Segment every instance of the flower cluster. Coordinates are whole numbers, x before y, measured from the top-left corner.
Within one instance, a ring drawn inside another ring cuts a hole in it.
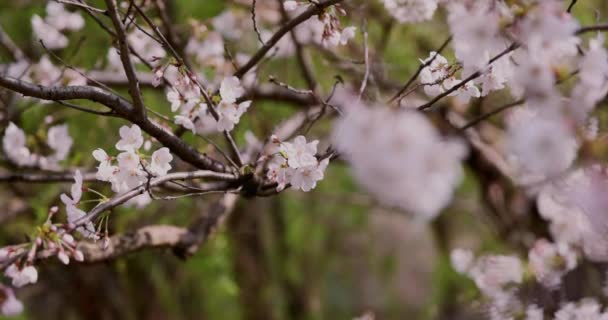
[[[65,10],[63,4],[49,0],[46,7],[46,16],[44,19],[37,15],[33,15],[31,20],[32,28],[37,38],[43,41],[44,45],[51,50],[66,48],[70,40],[61,32],[68,31],[78,31],[84,27],[84,20],[79,13],[75,13]]]
[[[238,102],[237,100],[245,94],[245,90],[237,77],[231,76],[223,79],[219,90],[221,99],[217,106],[216,110],[218,117],[217,122],[210,113],[209,106],[200,100],[202,99],[200,89],[186,77],[179,81],[177,86],[167,92],[167,99],[171,104],[171,108],[173,112],[180,111],[180,115],[175,116],[175,123],[198,134],[209,132],[208,126],[214,125],[217,131],[229,131],[233,130],[235,125],[239,123],[241,117],[251,105],[251,101]]]
[[[305,136],[299,136],[293,139],[293,142],[283,142],[274,136],[270,140],[274,146],[271,159],[268,165],[268,169],[267,176],[269,180],[277,184],[277,191],[281,191],[287,186],[307,192],[315,188],[318,181],[323,180],[325,170],[329,162],[328,158],[319,161],[316,156],[317,152],[318,140],[307,142]]]
[[[161,176],[166,175],[171,168],[171,162],[173,158],[168,148],[164,147],[153,152],[149,159],[145,159],[143,154],[139,154],[139,150],[144,144],[144,139],[140,128],[136,124],[130,127],[126,126],[122,126],[119,131],[121,139],[116,143],[115,148],[121,152],[115,157],[110,156],[101,148],[96,149],[93,153],[94,158],[99,162],[98,170],[96,174],[96,179],[111,183],[113,192],[121,193],[141,185],[153,176]],[[117,165],[113,164],[116,159]]]
[[[422,69],[420,73],[420,80],[426,94],[430,96],[436,96],[457,85],[462,80],[458,80],[453,74],[454,73],[446,58],[436,52],[431,52],[428,58],[420,61],[424,64],[428,64],[428,66]],[[454,96],[463,103],[467,103],[472,98],[480,97],[481,93],[477,86],[472,82],[468,82],[449,95]]]
[[[32,152],[27,146],[27,139],[24,131],[11,122],[6,129],[2,141],[3,145],[3,149],[8,159],[16,165],[24,167],[30,167],[37,166],[46,170],[55,170],[59,169],[59,162],[66,159],[69,152],[73,144],[73,140],[69,135],[67,125],[57,125],[49,128],[47,132],[47,139],[46,143],[52,152],[47,155],[40,155]]]
[[[573,171],[563,177],[543,186],[536,199],[540,215],[549,222],[549,227],[552,236],[556,242],[581,248],[586,257],[593,261],[608,261],[608,241],[603,237],[606,231],[602,222],[604,214],[608,208],[608,203],[603,195],[608,191],[608,170],[598,165],[581,168]]]
[[[345,114],[334,126],[333,142],[339,152],[350,164],[358,181],[362,185],[386,205],[398,207],[423,219],[430,219],[436,216],[451,200],[453,192],[462,179],[461,161],[466,153],[466,148],[460,141],[444,139],[425,116],[416,111],[394,111],[380,105],[368,106],[358,104],[351,96],[344,104],[349,106]]]

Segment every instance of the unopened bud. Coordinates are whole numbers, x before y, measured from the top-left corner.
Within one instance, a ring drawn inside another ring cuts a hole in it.
[[[61,251],[57,254],[57,258],[64,264],[67,265],[69,264],[69,256],[64,252],[66,251]]]
[[[75,250],[73,254],[74,259],[77,261],[82,262],[84,261],[84,256],[83,252],[79,250]]]

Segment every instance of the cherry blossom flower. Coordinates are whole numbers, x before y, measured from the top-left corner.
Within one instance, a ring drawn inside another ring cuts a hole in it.
[[[224,40],[219,32],[208,32],[203,39],[201,39],[195,36],[190,38],[185,50],[187,54],[193,55],[197,63],[204,66],[221,66],[225,64],[224,51]]]
[[[75,205],[80,201],[82,194],[82,190],[83,178],[81,172],[77,170],[74,177],[75,182],[72,184],[71,189],[71,198],[64,193],[60,197],[62,201],[65,205]]]
[[[276,156],[271,159],[268,166],[267,178],[271,181],[277,183],[277,191],[283,191],[287,185],[290,181],[293,173],[293,169],[288,167],[287,161],[284,157],[280,156]]]
[[[329,159],[325,159],[317,164],[306,166],[301,167],[295,170],[292,175],[290,179],[290,183],[293,189],[300,189],[305,192],[307,192],[315,188],[318,181],[322,180],[324,177],[324,172],[326,168],[329,163]]]
[[[174,119],[175,124],[179,125],[183,127],[188,130],[191,130],[195,135],[196,133],[195,126],[193,120],[188,116],[186,116],[178,115],[174,117],[175,121]]]
[[[569,302],[562,305],[560,309],[555,313],[554,318],[556,320],[584,320],[589,319],[604,320],[608,320],[608,312],[602,313],[601,309],[601,305],[593,298],[586,298],[578,302]]]
[[[317,160],[315,156],[317,152],[317,148],[319,141],[317,140],[307,143],[305,136],[299,136],[294,139],[292,143],[289,142],[285,142],[281,144],[280,152],[284,152],[288,160],[288,165],[293,168],[296,168],[312,166],[317,164]]]
[[[451,251],[450,256],[451,264],[454,269],[455,270],[460,273],[467,273],[470,269],[473,264],[474,256],[472,251],[464,249],[455,249]]]
[[[171,111],[173,112],[177,111],[182,104],[183,102],[181,94],[176,90],[172,88],[167,91],[166,97],[167,99],[171,104]]]
[[[26,145],[26,139],[25,132],[18,127],[14,123],[10,122],[5,131],[3,138],[3,149],[8,159],[15,163],[17,165],[26,167],[35,165],[37,161],[37,157],[29,151]]]
[[[536,305],[532,304],[533,305],[529,305],[526,309],[525,320],[542,320],[544,319],[544,315],[543,310]]]
[[[127,39],[129,43],[133,48],[134,51],[142,55],[145,60],[151,62],[161,58],[165,57],[166,53],[161,44],[160,44],[148,35],[154,33],[147,30],[148,34],[147,34],[143,31],[138,28],[133,28],[133,30],[127,35]]]
[[[141,129],[135,124],[130,127],[126,126],[122,126],[119,131],[120,136],[121,140],[118,141],[116,145],[116,149],[123,151],[133,151],[139,149],[143,144],[143,137],[141,133]]]
[[[529,253],[528,257],[531,268],[538,281],[548,288],[555,289],[561,284],[562,278],[566,273],[574,269],[577,265],[577,258],[576,254],[567,243],[561,243],[553,244],[544,239],[538,239]]]
[[[69,134],[67,125],[59,125],[49,128],[47,135],[47,143],[55,152],[53,156],[56,160],[65,160],[73,144],[73,140]]]
[[[288,0],[283,2],[283,6],[286,11],[291,11],[296,10],[299,5],[297,1],[292,0]]]
[[[66,204],[66,208],[67,218],[68,223],[74,223],[78,221],[86,216],[86,212],[82,210],[71,204]],[[94,240],[98,239],[95,229],[94,225],[91,221],[87,221],[84,225],[77,227],[76,231],[86,238],[89,238]]]
[[[78,31],[84,27],[85,21],[79,13],[67,11],[62,3],[55,2],[52,1],[47,3],[46,10],[46,14],[45,21],[50,25],[58,30],[63,30]]]
[[[151,172],[159,176],[166,175],[169,170],[171,170],[171,166],[170,162],[171,162],[173,158],[168,148],[164,147],[157,150],[153,153],[151,157],[152,159],[150,167]]]
[[[241,117],[247,110],[251,106],[251,101],[246,101],[239,104],[226,102],[227,101],[221,101],[218,105],[217,111],[219,115],[217,126],[218,131],[229,131],[233,130],[235,125],[239,123]]]
[[[42,40],[46,47],[52,50],[61,49],[67,47],[69,41],[67,37],[55,28],[50,25],[44,21],[41,17],[37,15],[33,15],[31,22],[34,33],[38,39]]]
[[[468,6],[463,3],[454,1],[449,3],[448,18],[448,22],[453,38],[452,43],[457,59],[462,62],[465,73],[471,73],[485,68],[492,55],[501,51],[506,47],[499,34],[499,28],[500,18],[499,13],[488,5],[483,4]]]
[[[340,31],[332,32],[329,37],[325,40],[324,44],[329,47],[335,47],[341,45],[343,46],[347,44],[349,40],[355,37],[356,27],[352,26],[345,28]]]
[[[329,163],[329,159],[324,159],[319,162],[315,156],[317,151],[318,140],[307,143],[305,136],[298,136],[291,142],[282,142],[273,136],[270,141],[270,146],[265,150],[273,156],[268,165],[267,177],[272,181],[278,184],[277,191],[282,191],[288,184],[293,188],[307,192],[315,188],[318,182],[324,178],[324,172]]]
[[[576,158],[577,152],[579,146],[576,137],[563,116],[529,108],[520,108],[515,110],[508,124],[508,150],[512,163],[516,165],[523,183],[530,183],[552,177],[567,170]]]
[[[12,286],[17,287],[22,287],[28,284],[32,284],[37,282],[38,278],[38,273],[36,269],[32,266],[26,266],[20,269],[16,264],[12,264],[6,268],[5,273],[4,273],[6,277],[12,278]]]
[[[493,296],[497,294],[501,294],[504,286],[510,283],[520,284],[523,279],[523,267],[519,258],[514,256],[498,255],[486,255],[478,258],[469,273],[471,277],[475,282],[476,286],[486,295]]]
[[[429,55],[427,59],[421,61],[422,65],[432,61],[429,65],[421,70],[419,77],[420,77],[420,81],[424,86],[425,93],[430,96],[436,96],[444,92],[445,89],[442,83],[448,76],[449,72],[449,65],[447,59],[438,53],[433,51]]]
[[[589,42],[589,49],[579,63],[579,74],[578,72],[579,81],[572,91],[571,107],[570,108],[579,121],[585,119],[588,113],[594,109],[596,104],[608,93],[608,52],[604,47],[604,39],[602,34],[593,39]]]
[[[108,164],[111,162],[112,158],[106,152],[106,151],[100,148],[96,149],[95,149],[92,154],[95,159],[102,164],[106,163]]]
[[[227,103],[235,103],[237,99],[241,97],[245,93],[245,89],[241,85],[240,81],[237,77],[231,76],[232,77],[227,77],[222,80],[220,88],[220,93],[222,100]]]

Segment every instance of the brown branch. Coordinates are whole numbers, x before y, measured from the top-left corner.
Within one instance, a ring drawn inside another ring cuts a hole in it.
[[[299,67],[302,72],[302,75],[310,90],[315,91],[317,87],[317,82],[314,77],[310,61],[304,52],[304,48],[298,38],[295,29],[290,30],[290,35],[295,48],[295,52]],[[289,16],[283,5],[283,0],[277,0],[278,4],[282,17],[282,22],[285,23],[289,21]]]
[[[568,7],[567,10],[568,14],[569,12],[570,14],[573,9],[575,5],[578,1],[579,0],[571,0],[571,2]]]
[[[227,167],[223,164],[203,154],[200,154],[196,149],[168,131],[146,118],[142,119],[134,114],[132,105],[127,101],[117,96],[97,87],[85,86],[47,87],[33,84],[13,78],[0,75],[0,86],[27,96],[35,97],[40,99],[56,101],[61,100],[85,99],[99,103],[110,108],[120,117],[138,125],[142,130],[158,140],[162,144],[167,147],[180,158],[186,162],[191,164],[200,169],[207,169],[219,172],[235,172],[231,167]]]
[[[599,25],[595,25],[583,27],[578,29],[575,34],[578,35],[580,35],[587,32],[591,32],[598,31],[603,32],[608,31],[608,24],[597,24]]]
[[[187,228],[165,225],[147,226],[132,232],[112,236],[107,249],[103,250],[98,243],[84,242],[78,243],[78,249],[84,253],[84,263],[94,263],[117,258],[132,253],[146,249],[173,248],[174,253],[183,258],[193,255],[221,226],[234,208],[239,195],[226,194],[218,200],[212,203],[207,211],[200,216]]]
[[[208,209],[201,215],[187,228],[165,225],[148,226],[129,233],[115,235],[110,238],[109,246],[105,250],[100,247],[99,243],[81,242],[76,247],[83,252],[85,263],[94,263],[114,259],[128,254],[147,249],[172,248],[174,253],[180,257],[185,258],[192,255],[223,225],[227,218],[234,209],[238,196],[234,194],[226,194],[218,200],[213,202]]]
[[[16,182],[35,183],[45,183],[68,182],[74,182],[74,173],[68,172],[64,172],[58,173],[54,172],[50,173],[22,173],[6,172],[4,173],[0,173],[0,182],[7,182],[12,183]],[[92,181],[96,180],[95,173],[84,173],[82,175],[84,181]]]
[[[108,201],[101,204],[95,207],[85,216],[73,223],[77,225],[82,225],[96,218],[99,214],[116,207],[139,195],[149,191],[150,188],[172,181],[200,179],[208,179],[224,181],[227,183],[211,184],[208,189],[202,190],[203,191],[208,191],[229,190],[231,182],[236,182],[238,178],[234,175],[203,170],[190,172],[180,172],[172,173],[150,180],[147,184],[131,189],[131,190],[117,195]]]
[[[143,227],[134,231],[115,235],[110,238],[107,248],[103,248],[99,242],[82,241],[77,244],[77,249],[83,253],[84,259],[82,263],[96,263],[116,259],[139,251],[152,249],[173,248],[174,253],[180,257],[185,258],[192,255],[222,226],[226,219],[234,209],[238,196],[233,194],[226,194],[212,204],[206,212],[200,216],[187,228],[168,225],[155,225]],[[11,260],[27,255],[27,245],[9,246],[14,249]],[[56,252],[49,250],[44,250],[37,253],[36,260],[46,259],[55,256]],[[3,266],[9,265],[11,261],[0,261]]]
[[[105,0],[108,9],[108,13],[114,25],[116,36],[119,46],[119,52],[122,64],[129,82],[129,93],[133,100],[133,104],[136,110],[138,117],[143,121],[146,117],[146,108],[145,108],[138,79],[136,75],[134,67],[130,57],[130,50],[124,25],[123,25],[116,7],[116,0]]]

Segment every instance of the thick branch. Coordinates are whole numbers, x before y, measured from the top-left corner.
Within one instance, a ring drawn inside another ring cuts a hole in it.
[[[232,182],[236,181],[237,177],[230,174],[220,173],[202,170],[200,171],[171,173],[164,176],[153,179],[147,184],[142,185],[124,193],[117,195],[108,201],[101,204],[92,209],[86,216],[74,222],[77,225],[81,225],[94,219],[103,212],[109,210],[122,204],[133,198],[146,192],[151,188],[162,184],[166,182],[178,180],[211,179]],[[225,183],[215,185],[211,185],[209,190],[199,190],[202,191],[210,191],[227,190],[230,186]]]
[[[69,172],[65,173],[20,173],[9,172],[5,173],[0,173],[0,182],[7,182],[11,183],[15,182],[34,183],[45,183],[68,182],[74,182],[74,173]],[[84,181],[92,181],[96,180],[95,173],[84,173],[82,175]]]
[[[146,118],[143,119],[135,115],[133,107],[129,102],[122,98],[97,87],[83,86],[46,87],[26,82],[13,78],[0,75],[0,86],[24,95],[46,100],[51,100],[55,101],[60,100],[87,99],[104,105],[115,111],[119,116],[136,124],[144,131],[156,139],[184,161],[193,165],[200,169],[207,169],[219,172],[233,172],[233,169],[225,166],[221,163],[205,155],[201,154],[188,144],[181,139]]]

